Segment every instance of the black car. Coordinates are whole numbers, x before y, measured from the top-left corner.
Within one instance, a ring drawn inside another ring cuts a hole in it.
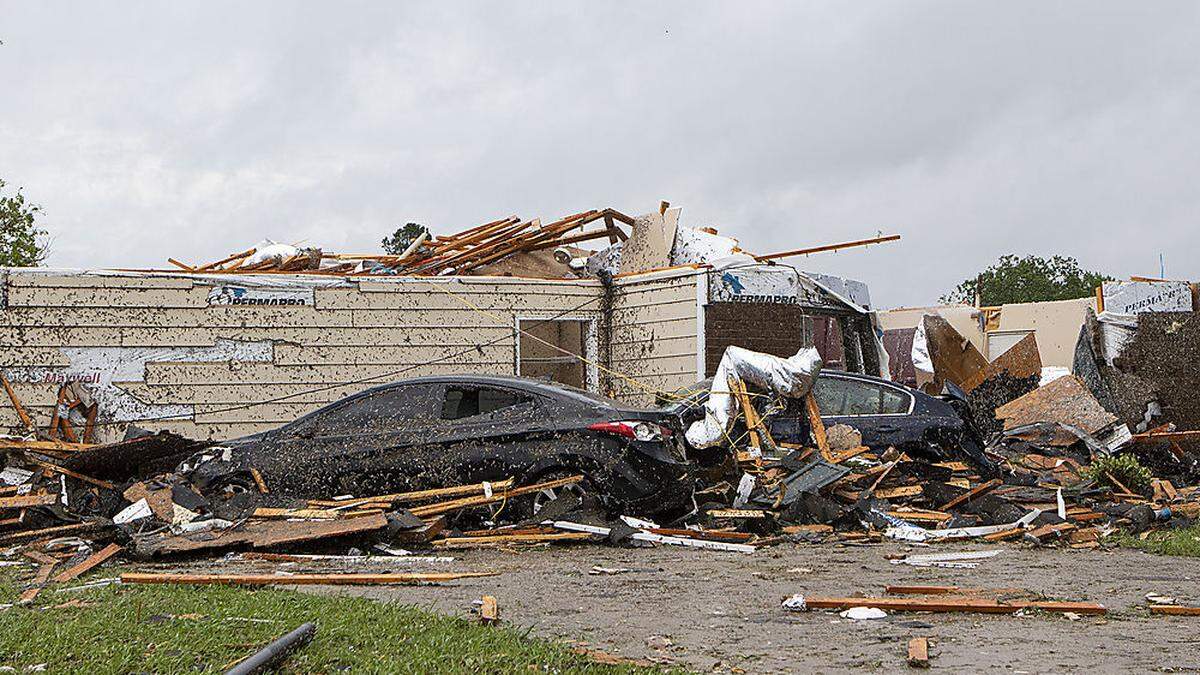
[[[225,481],[252,487],[250,468],[258,469],[272,493],[316,498],[348,494],[364,496],[516,478],[523,485],[578,474],[584,475],[583,489],[611,507],[658,511],[683,505],[689,494],[686,478],[689,471],[669,412],[634,408],[575,388],[520,377],[465,376],[420,377],[375,387],[336,402],[271,431],[224,443],[216,458],[199,465],[192,476],[209,485]],[[538,494],[528,504],[535,509],[540,498],[552,499],[554,494]]]
[[[818,377],[813,390],[824,425],[847,424],[862,433],[862,443],[878,452],[894,447],[915,456],[937,459],[966,459],[986,465],[980,436],[973,426],[962,392],[953,390],[943,397],[935,397],[884,379],[855,373],[823,370]],[[809,445],[810,425],[802,399],[785,399],[785,408],[767,417],[769,433],[777,441]],[[704,416],[703,406],[712,382],[711,378],[679,392],[676,401],[666,404],[663,409],[678,416],[685,427]]]

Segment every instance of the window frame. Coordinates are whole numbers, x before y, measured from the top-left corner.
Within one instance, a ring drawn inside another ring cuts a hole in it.
[[[582,356],[586,359],[584,363],[586,384],[586,390],[595,394],[600,394],[599,370],[597,366],[599,359],[599,351],[598,320],[596,316],[580,315],[528,315],[524,314],[515,316],[513,325],[515,346],[514,351],[513,374],[521,378],[521,335],[521,322],[583,322],[585,352]]]

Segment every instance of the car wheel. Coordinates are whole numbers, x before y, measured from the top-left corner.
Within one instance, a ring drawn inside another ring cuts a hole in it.
[[[554,488],[546,488],[530,494],[520,510],[525,517],[534,517],[553,502],[567,495],[582,497],[586,494],[586,489],[581,483]],[[570,477],[578,473],[566,470],[554,470],[539,475],[528,483],[531,484],[542,483]]]

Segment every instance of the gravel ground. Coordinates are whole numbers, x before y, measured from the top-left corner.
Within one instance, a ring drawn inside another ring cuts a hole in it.
[[[1031,549],[1010,545],[975,569],[919,568],[888,562],[886,553],[984,550],[976,545],[913,548],[889,543],[863,546],[785,544],[747,555],[665,547],[626,549],[590,544],[518,551],[482,550],[452,552],[455,562],[412,565],[412,570],[496,570],[500,576],[422,587],[298,587],[309,593],[348,593],[429,607],[445,613],[465,615],[483,593],[498,597],[503,620],[547,638],[582,640],[601,651],[677,665],[697,671],[816,672],[905,669],[906,641],[917,636],[929,637],[932,669],[959,672],[1005,671],[1014,673],[1200,671],[1200,618],[1149,616],[1143,595],[1153,591],[1178,598],[1181,603],[1200,604],[1200,560],[1157,556],[1135,551]],[[886,584],[927,584],[1029,589],[1054,599],[1100,602],[1110,609],[1107,616],[1071,620],[1060,615],[894,614],[880,621],[846,621],[830,610],[795,614],[781,609],[780,601],[791,594],[822,595],[881,594]],[[589,575],[592,566],[631,569],[619,574]]]

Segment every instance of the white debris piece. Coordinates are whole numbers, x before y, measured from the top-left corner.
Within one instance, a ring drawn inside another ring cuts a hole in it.
[[[807,611],[807,604],[804,595],[800,594],[795,594],[782,602],[782,608],[792,611]]]
[[[729,380],[731,376],[760,389],[793,398],[801,398],[810,391],[823,363],[815,347],[803,348],[790,358],[784,359],[738,347],[732,346],[727,348],[715,372],[708,399],[704,406],[705,418],[692,424],[686,432],[687,441],[695,448],[709,448],[720,444],[726,439],[729,426],[736,413],[737,403],[729,388]]]
[[[133,504],[127,507],[113,517],[113,522],[117,524],[126,524],[149,517],[153,515],[152,511],[146,499],[142,498]]]
[[[268,239],[265,239],[256,246],[256,252],[245,260],[244,266],[251,266],[269,260],[281,261],[298,254],[301,250],[294,246],[286,244],[280,244]]]
[[[0,473],[0,481],[9,486],[21,485],[27,482],[32,478],[33,472],[31,471],[15,467],[5,467]]]
[[[910,525],[888,527],[883,535],[892,538],[907,541],[922,542],[932,540],[951,538],[972,538],[1000,532],[1018,527],[1025,528],[1042,513],[1039,509],[1034,509],[1017,521],[1007,524],[941,529],[932,530]]]
[[[904,564],[917,567],[956,568],[971,569],[978,567],[978,560],[994,557],[1000,553],[999,549],[993,550],[929,554],[909,555],[904,558],[891,560],[892,564]]]
[[[850,608],[840,612],[840,617],[858,621],[875,620],[887,618],[887,614],[884,610],[877,608],[860,606]]]

